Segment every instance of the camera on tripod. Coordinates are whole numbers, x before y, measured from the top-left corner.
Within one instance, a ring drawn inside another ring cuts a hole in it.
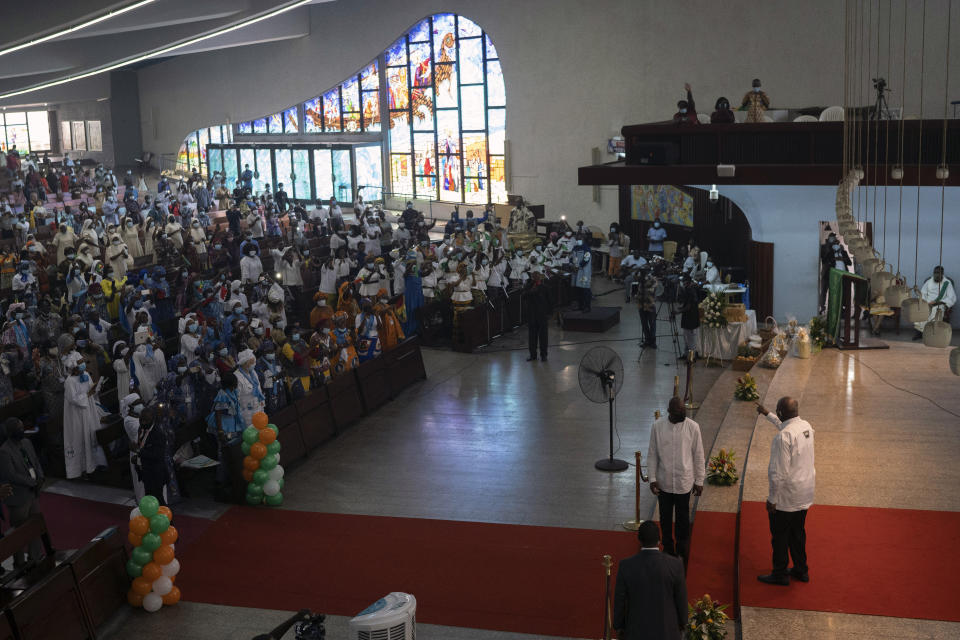
[[[890,91],[887,88],[887,83],[885,79],[881,77],[879,78],[873,78],[872,80],[874,89],[878,92]]]

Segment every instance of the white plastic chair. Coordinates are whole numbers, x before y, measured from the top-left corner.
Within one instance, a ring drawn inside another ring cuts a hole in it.
[[[793,122],[817,122],[818,120],[816,117],[808,115],[800,115],[793,120]]]
[[[819,117],[819,121],[823,122],[830,121],[843,121],[844,117],[844,109],[840,106],[831,106],[824,110]]]
[[[770,122],[770,123],[774,122],[774,120],[771,116],[764,114],[762,117],[762,121],[765,122]]]
[[[700,124],[711,124],[710,115],[705,113],[699,112],[697,114],[698,120]]]

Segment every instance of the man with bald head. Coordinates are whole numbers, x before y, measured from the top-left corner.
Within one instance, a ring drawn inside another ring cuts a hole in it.
[[[789,586],[791,578],[804,582],[809,581],[805,543],[805,519],[807,511],[813,503],[815,484],[814,449],[814,431],[809,423],[799,417],[798,400],[786,395],[778,401],[776,413],[771,413],[761,404],[757,404],[758,413],[766,417],[779,431],[773,440],[768,468],[769,493],[766,503],[769,519],[773,551],[773,568],[771,574],[757,576],[759,581],[772,585]],[[793,567],[788,570],[788,551],[793,560]]]
[[[701,495],[705,474],[704,453],[699,425],[693,420],[686,418],[684,403],[679,397],[672,397],[669,403],[667,416],[656,421],[651,431],[648,455],[648,471],[651,490],[658,499],[664,552],[685,558],[689,539],[689,505],[691,489],[696,496]],[[676,529],[672,526],[676,514]]]

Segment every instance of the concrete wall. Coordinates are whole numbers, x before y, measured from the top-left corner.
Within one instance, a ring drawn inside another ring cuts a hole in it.
[[[112,125],[110,99],[105,100],[92,100],[61,103],[51,107],[54,117],[51,117],[51,128],[58,141],[52,145],[58,152],[62,148],[59,142],[62,121],[99,120],[101,124],[102,150],[98,152],[86,150],[80,151],[73,150],[68,151],[73,159],[87,158],[103,163],[107,166],[113,166],[115,161],[115,152],[113,130]]]
[[[139,99],[138,79],[136,71],[118,71],[110,73],[111,93],[110,103],[112,139],[114,150],[114,158],[113,162],[115,166],[135,166],[134,159],[141,157],[142,150]]]

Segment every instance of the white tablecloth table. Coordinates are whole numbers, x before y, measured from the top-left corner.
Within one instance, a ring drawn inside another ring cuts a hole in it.
[[[724,328],[712,328],[701,325],[698,331],[697,340],[697,349],[700,356],[723,360],[734,360],[737,356],[738,345],[749,340],[749,336],[757,332],[756,312],[752,310],[746,310],[747,322],[728,323]]]

